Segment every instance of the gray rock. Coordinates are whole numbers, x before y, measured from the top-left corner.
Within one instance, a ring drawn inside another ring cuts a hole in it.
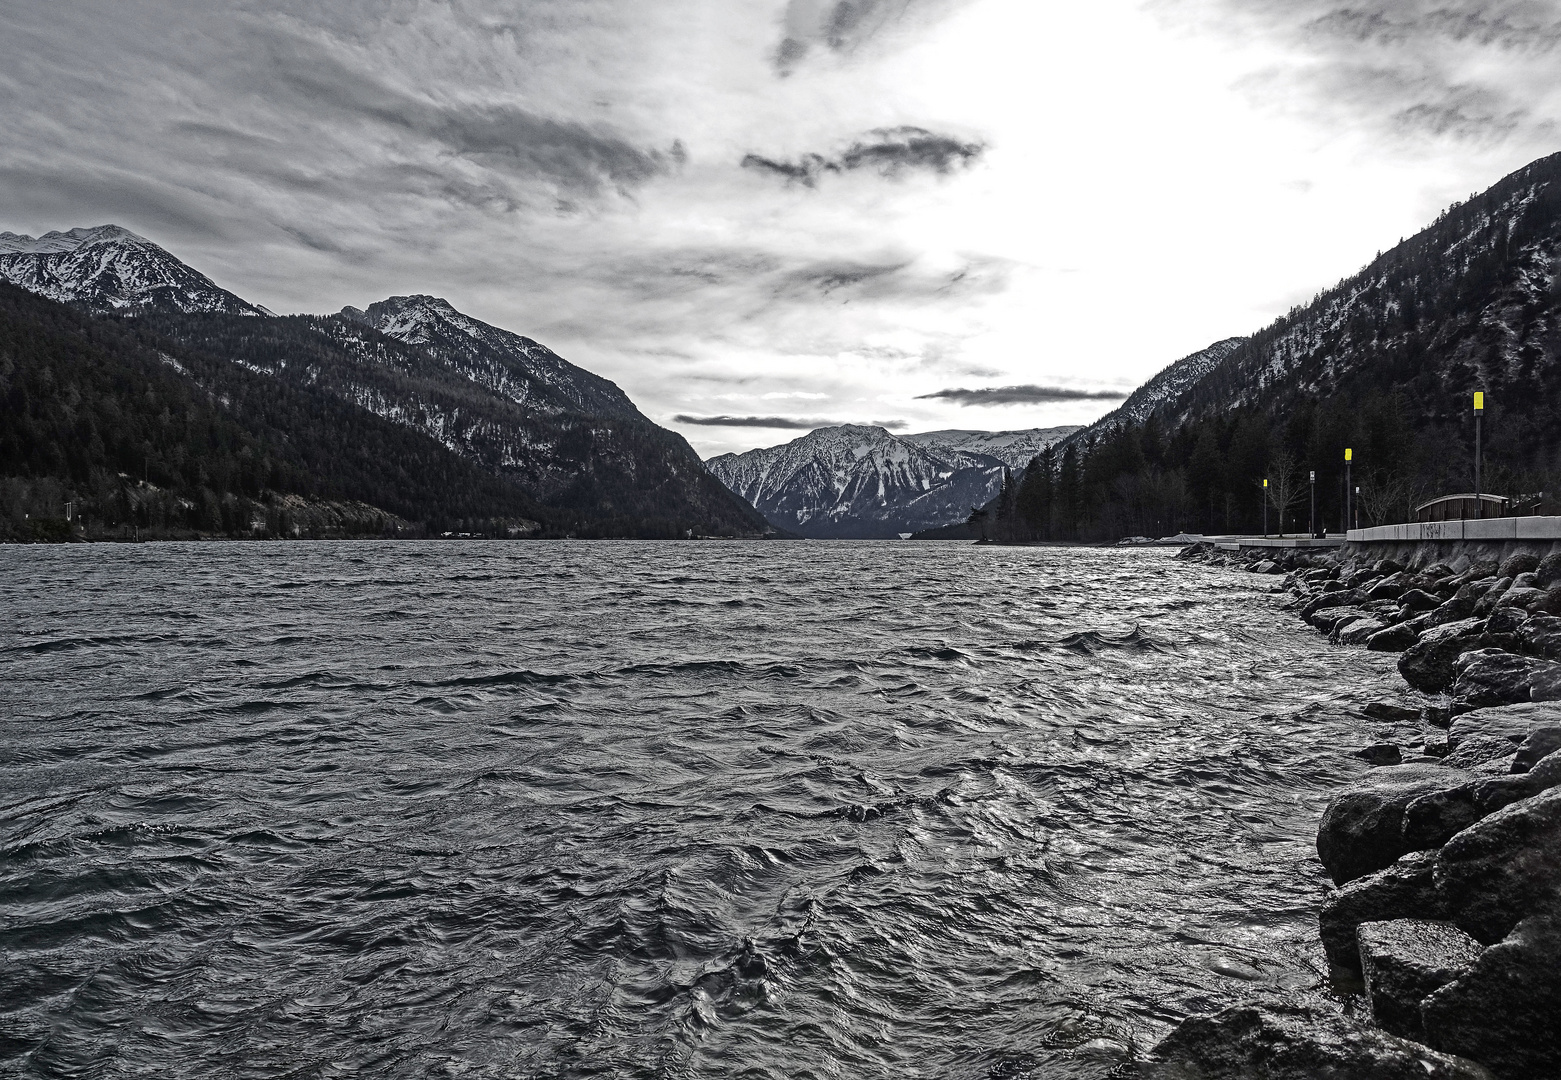
[[[1513,766],[1513,772],[1527,774],[1541,761],[1561,749],[1561,726],[1535,729],[1520,743]]]
[[[1471,584],[1465,583],[1458,588],[1454,595],[1429,614],[1431,621],[1438,626],[1467,619],[1473,616],[1479,597],[1480,590]]]
[[[1437,891],[1432,877],[1437,856],[1435,851],[1416,851],[1405,855],[1391,866],[1354,880],[1328,893],[1319,912],[1319,935],[1331,965],[1338,970],[1359,973],[1361,968],[1356,931],[1361,923],[1407,918],[1444,919],[1448,917],[1445,900]]]
[[[1487,622],[1486,633],[1490,635],[1518,634],[1522,626],[1528,622],[1530,617],[1527,613],[1520,610],[1508,607],[1498,607]],[[1520,638],[1514,637],[1514,645],[1518,642]]]
[[[1534,782],[1538,791],[1561,785],[1561,750],[1545,756],[1525,774]]]
[[[1450,916],[1461,928],[1488,945],[1502,939],[1521,918],[1555,907],[1561,887],[1561,787],[1554,787],[1500,809],[1454,836],[1438,853],[1435,870],[1436,885],[1447,899]]]
[[[1526,654],[1552,660],[1561,660],[1561,617],[1549,615],[1535,615],[1524,621],[1518,631],[1520,649]]]
[[[1411,708],[1393,704],[1389,702],[1371,702],[1364,706],[1361,711],[1368,717],[1390,723],[1417,723],[1421,718],[1421,710],[1417,708]]]
[[[1269,574],[1275,572],[1278,568],[1277,564],[1271,560],[1263,560],[1253,564],[1250,568],[1250,572],[1261,574]]]
[[[1281,1008],[1247,1004],[1230,1007],[1217,1013],[1190,1017],[1152,1049],[1151,1060],[1141,1065],[1139,1075],[1147,1080],[1491,1080],[1491,1074],[1482,1066],[1397,1037],[1328,1010],[1296,1007]]]
[[[1421,612],[1432,611],[1441,606],[1442,601],[1439,597],[1420,589],[1411,589],[1400,596],[1400,604],[1404,609],[1413,612]]]
[[[1428,1043],[1445,1051],[1476,1058],[1507,1080],[1554,1080],[1561,1075],[1561,916],[1553,912],[1524,918],[1501,942],[1483,951],[1469,971],[1429,996],[1422,1004],[1422,1026]]]
[[[1449,727],[1449,741],[1454,750],[1466,739],[1476,735],[1500,735],[1512,744],[1508,752],[1512,753],[1534,732],[1542,729],[1561,726],[1561,703],[1522,703],[1501,707],[1476,710],[1457,717]]]
[[[1439,759],[1445,757],[1451,750],[1447,730],[1428,725],[1422,729],[1423,747],[1426,754]]]
[[[1449,567],[1452,573],[1457,574],[1466,573],[1470,568],[1472,564],[1471,560],[1468,555],[1464,554],[1456,557]]]
[[[1500,770],[1504,775],[1509,769],[1509,759],[1513,758],[1516,752],[1514,745],[1502,735],[1495,733],[1481,732],[1464,738],[1453,745],[1450,738],[1450,751],[1442,760],[1445,765],[1455,769],[1472,770],[1493,762],[1504,762]]]
[[[1538,793],[1541,786],[1527,775],[1503,775],[1478,779],[1441,791],[1419,797],[1406,806],[1402,826],[1405,844],[1413,850],[1437,848],[1474,823],[1510,804]]]
[[[1561,581],[1561,552],[1552,552],[1540,560],[1536,572],[1540,585],[1547,588],[1551,585]]]
[[[1355,752],[1355,756],[1364,760],[1372,766],[1394,766],[1400,764],[1402,760],[1402,754],[1399,747],[1390,743],[1375,743]]]
[[[1368,637],[1365,642],[1368,649],[1372,651],[1402,652],[1416,643],[1421,635],[1408,623],[1401,623],[1376,632]]]
[[[1529,688],[1529,700],[1535,702],[1551,702],[1561,700],[1561,666],[1552,661],[1544,661],[1552,666],[1534,672],[1530,679]]]
[[[1526,552],[1519,552],[1511,555],[1501,562],[1498,571],[1501,576],[1515,578],[1519,575],[1534,572],[1539,568],[1540,560],[1536,555]]]
[[[1482,951],[1482,945],[1450,923],[1415,919],[1402,919],[1384,922],[1367,922],[1357,928],[1357,938],[1367,996],[1373,1021],[1384,1030],[1404,1038],[1425,1041],[1421,1018],[1421,1003],[1427,996],[1468,972]]]
[[[1333,881],[1339,885],[1389,866],[1409,850],[1402,836],[1403,810],[1413,799],[1470,781],[1469,774],[1438,765],[1410,764],[1372,769],[1331,800],[1324,813],[1317,834],[1317,853]]]
[[[1500,599],[1497,606],[1504,608],[1515,608],[1525,611],[1543,601],[1547,594],[1545,590],[1529,587],[1520,587],[1514,584]]]
[[[1406,568],[1402,563],[1390,558],[1383,558],[1373,564],[1372,569],[1379,574],[1392,574],[1404,572]]]
[[[1370,638],[1387,628],[1387,624],[1379,619],[1366,617],[1347,621],[1338,625],[1330,636],[1332,640],[1339,644],[1348,646],[1366,644]]]
[[[1324,632],[1331,632],[1337,624],[1348,620],[1368,617],[1366,613],[1356,606],[1345,605],[1323,608],[1313,613],[1307,620],[1311,625]]]
[[[1405,574],[1398,572],[1385,577],[1371,585],[1367,590],[1368,598],[1372,600],[1396,600],[1408,589],[1408,580]]]
[[[1530,572],[1521,573],[1514,576],[1514,588],[1539,588],[1544,589],[1540,585],[1537,573]]]
[[[1419,641],[1402,654],[1398,663],[1400,673],[1410,685],[1422,691],[1439,692],[1451,686],[1456,675],[1455,664],[1462,653],[1484,647],[1485,620],[1466,619],[1437,626],[1423,633]]]
[[[1512,578],[1504,577],[1490,584],[1481,595],[1474,608],[1474,615],[1478,617],[1487,616],[1494,611],[1503,596],[1512,585]],[[1477,588],[1481,583],[1476,583]]]
[[[1561,583],[1555,583],[1547,587],[1545,597],[1530,608],[1531,613],[1556,615],[1561,613]]]
[[[1450,691],[1456,704],[1465,708],[1477,709],[1530,701],[1531,683],[1539,672],[1561,675],[1561,666],[1553,662],[1488,648],[1463,652],[1454,663],[1455,679]]]

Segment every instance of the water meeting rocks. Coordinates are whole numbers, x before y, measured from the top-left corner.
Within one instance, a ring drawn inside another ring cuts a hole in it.
[[[1438,764],[1409,764],[1372,769],[1328,803],[1317,833],[1317,852],[1334,883],[1341,884],[1392,865],[1407,850],[1402,832],[1403,810],[1416,798],[1470,781],[1470,774]]]
[[[1399,919],[1391,921],[1364,923],[1357,928],[1358,946],[1372,1019],[1381,1029],[1410,1040],[1425,1041],[1421,1018],[1421,1003],[1427,996],[1469,971],[1482,952],[1482,945],[1450,923],[1417,919]]]
[[[1502,941],[1483,951],[1468,971],[1428,996],[1420,1008],[1426,1042],[1447,1052],[1470,1056],[1490,1066],[1504,1080],[1554,1080],[1561,1075],[1561,956],[1561,914],[1554,910],[1522,919]]]
[[[1416,643],[1419,639],[1419,631],[1407,622],[1391,626],[1373,633],[1367,638],[1365,644],[1370,651],[1402,652]]]
[[[1447,900],[1450,917],[1463,929],[1488,945],[1499,941],[1524,917],[1556,907],[1561,894],[1561,787],[1552,787],[1536,795],[1504,807],[1456,834],[1439,851],[1434,872],[1435,885]]]
[[[1268,1007],[1237,1005],[1209,1015],[1190,1017],[1158,1044],[1139,1072],[1146,1080],[1490,1080],[1491,1074],[1482,1066],[1397,1037],[1324,1009]]]
[[[1416,851],[1405,855],[1391,866],[1354,880],[1327,894],[1319,914],[1319,934],[1330,964],[1340,970],[1359,973],[1361,967],[1356,930],[1362,923],[1411,918],[1420,919],[1446,919],[1446,902],[1434,885],[1435,851]]]

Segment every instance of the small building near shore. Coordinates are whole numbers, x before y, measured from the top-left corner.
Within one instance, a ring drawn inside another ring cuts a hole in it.
[[[1415,508],[1415,520],[1419,522],[1435,522],[1455,520],[1491,519],[1509,516],[1509,501],[1508,497],[1486,494],[1458,493],[1436,498]]]

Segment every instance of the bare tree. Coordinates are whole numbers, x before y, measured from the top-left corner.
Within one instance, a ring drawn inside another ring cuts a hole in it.
[[[1411,483],[1402,475],[1389,473],[1379,468],[1367,472],[1359,484],[1359,504],[1368,523],[1374,525],[1386,524],[1392,516],[1403,511],[1406,503],[1414,500]]]
[[[1288,513],[1305,501],[1305,485],[1300,481],[1301,472],[1293,455],[1286,451],[1279,451],[1270,458],[1268,469],[1268,481],[1267,496],[1269,503],[1278,511],[1280,535],[1285,535],[1285,523]]]

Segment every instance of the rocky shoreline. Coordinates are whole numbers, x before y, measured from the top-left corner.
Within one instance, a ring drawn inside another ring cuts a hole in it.
[[[1367,715],[1393,724],[1403,736],[1358,750],[1372,768],[1332,798],[1318,826],[1317,853],[1334,885],[1322,902],[1318,929],[1337,991],[1361,1002],[1357,1016],[1312,1008],[1245,1005],[1190,1018],[1157,1045],[1139,1073],[1164,1080],[1408,1079],[1561,1080],[1561,554],[1516,553],[1497,563],[1461,555],[1449,564],[1407,565],[1383,558],[1370,562],[1346,549],[1320,556],[1298,551],[1258,561],[1194,544],[1178,558],[1234,564],[1256,573],[1285,574],[1283,589],[1297,614],[1337,644],[1397,653],[1399,672],[1427,701],[1418,711],[1382,701],[1366,706]]]

